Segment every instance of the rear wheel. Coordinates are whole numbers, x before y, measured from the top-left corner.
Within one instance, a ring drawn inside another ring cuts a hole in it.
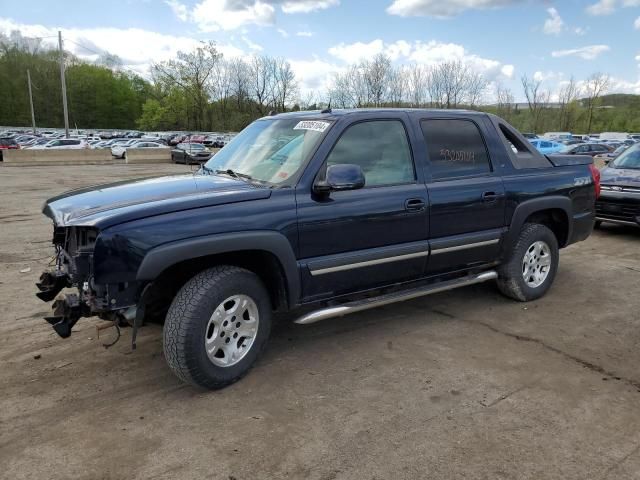
[[[521,301],[530,301],[541,297],[548,291],[552,284],[556,274],[559,262],[559,252],[557,240],[553,232],[544,225],[536,224],[525,224],[522,229],[518,238],[510,253],[508,260],[498,269],[499,276],[497,284],[501,292],[508,297]]]
[[[164,350],[167,361],[173,372],[185,382],[210,389],[222,388],[238,380],[249,371],[266,345],[271,326],[271,305],[268,293],[261,281],[253,272],[234,266],[219,266],[201,272],[188,281],[177,294],[169,309],[164,327]]]

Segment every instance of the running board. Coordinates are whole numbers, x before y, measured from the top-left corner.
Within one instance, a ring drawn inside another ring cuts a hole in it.
[[[310,312],[298,318],[293,322],[299,324],[309,324],[330,318],[337,317],[402,301],[408,300],[436,293],[480,283],[498,278],[497,271],[487,271],[476,275],[442,282],[433,285],[387,294],[376,297],[346,303],[342,305],[324,308]]]

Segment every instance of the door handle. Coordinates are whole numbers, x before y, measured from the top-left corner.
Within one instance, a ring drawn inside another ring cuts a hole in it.
[[[411,199],[407,199],[405,202],[405,210],[410,211],[420,211],[424,210],[426,206],[426,202],[423,199],[419,198],[413,198]]]
[[[481,197],[483,202],[491,203],[489,202],[495,202],[499,196],[496,192],[490,191],[488,191],[483,193]]]

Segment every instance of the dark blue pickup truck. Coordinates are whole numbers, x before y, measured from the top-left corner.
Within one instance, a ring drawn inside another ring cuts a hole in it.
[[[37,295],[47,302],[55,299],[53,315],[46,318],[62,337],[68,337],[79,318],[96,315],[117,325],[131,324],[133,345],[138,327],[146,321],[164,320],[164,353],[171,368],[182,380],[208,388],[220,388],[238,379],[250,369],[265,346],[270,332],[273,312],[294,312],[295,322],[303,324],[493,279],[502,293],[521,302],[539,298],[550,288],[558,269],[559,249],[589,237],[595,222],[594,204],[599,193],[599,173],[588,156],[541,156],[518,131],[498,117],[474,111],[391,109],[333,111],[329,110],[272,115],[252,123],[196,173],[143,179],[80,189],[47,200],[43,212],[53,220],[56,268],[42,274]],[[78,290],[59,295],[68,286]]]

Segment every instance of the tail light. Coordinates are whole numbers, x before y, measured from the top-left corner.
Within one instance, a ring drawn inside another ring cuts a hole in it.
[[[600,171],[592,162],[589,166],[594,184],[595,188],[595,193],[596,199],[599,198],[601,191],[601,184],[600,186],[601,175]]]

